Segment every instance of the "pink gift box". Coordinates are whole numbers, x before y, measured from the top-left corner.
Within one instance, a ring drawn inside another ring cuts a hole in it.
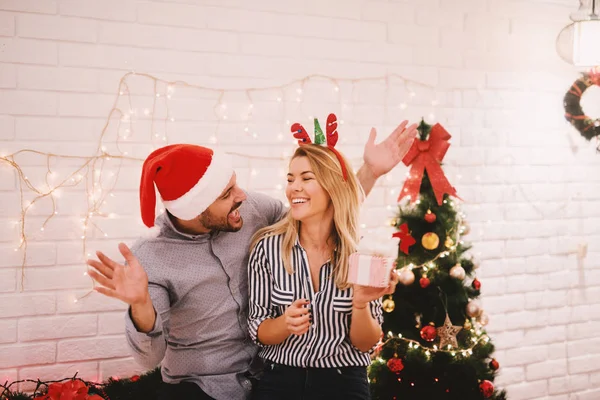
[[[349,271],[348,276],[348,283],[374,287],[387,287],[390,280],[390,272],[394,266],[395,258],[387,257],[381,257],[356,253],[353,253],[350,257]]]

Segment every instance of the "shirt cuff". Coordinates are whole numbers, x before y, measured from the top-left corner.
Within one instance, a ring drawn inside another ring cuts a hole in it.
[[[251,336],[252,341],[260,347],[264,347],[267,345],[262,344],[258,339],[258,329],[261,324],[266,320],[273,317],[267,316],[263,316],[265,317],[260,317],[250,320],[249,321],[248,327],[250,338]]]
[[[132,319],[131,314],[131,307],[129,307],[125,317],[125,321],[126,331],[130,334],[139,338],[146,337],[146,336],[151,338],[156,337],[161,335],[163,331],[162,326],[163,326],[161,316],[155,311],[155,321],[153,327],[151,331],[147,333],[139,331],[135,325]]]

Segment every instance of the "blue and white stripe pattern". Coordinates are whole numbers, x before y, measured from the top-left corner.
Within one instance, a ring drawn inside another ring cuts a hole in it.
[[[320,290],[314,290],[310,275],[306,253],[297,240],[292,250],[292,265],[295,271],[291,275],[285,270],[281,254],[282,235],[264,238],[258,242],[250,257],[249,264],[249,329],[251,338],[261,346],[260,357],[273,362],[295,367],[314,368],[328,368],[352,366],[367,366],[371,363],[369,354],[359,350],[352,345],[349,337],[352,308],[352,288],[341,290],[337,288],[332,277],[332,266],[329,261],[320,268]],[[281,316],[292,302],[302,298],[309,299],[314,319],[307,333],[300,336],[291,335],[279,345],[263,346],[257,339],[258,327],[264,320]],[[380,325],[383,321],[381,298],[370,303],[371,313]]]

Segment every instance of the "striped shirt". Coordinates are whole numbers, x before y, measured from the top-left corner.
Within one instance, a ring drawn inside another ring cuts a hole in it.
[[[353,366],[368,366],[371,362],[369,354],[361,351],[352,345],[349,337],[351,320],[353,291],[351,287],[344,290],[338,289],[332,276],[332,264],[328,261],[320,269],[320,287],[318,291],[314,290],[310,274],[306,252],[297,241],[293,247],[291,261],[295,272],[291,275],[285,270],[281,254],[282,234],[261,239],[251,253],[249,264],[249,330],[251,338],[261,346],[260,356],[265,359],[277,363],[295,367],[327,368]],[[278,345],[264,346],[258,341],[257,334],[259,325],[268,318],[276,318],[284,314],[286,308],[294,301],[301,298],[309,299],[313,317],[313,321],[307,333],[299,336],[291,335]],[[370,302],[370,312],[380,325],[383,321],[381,300]]]

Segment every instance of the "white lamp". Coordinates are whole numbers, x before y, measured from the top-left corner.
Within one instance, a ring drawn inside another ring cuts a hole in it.
[[[570,17],[574,22],[566,26],[559,34],[556,40],[556,48],[560,57],[567,62],[574,65],[584,67],[600,65],[600,19],[596,5],[596,0],[580,0],[580,9]]]

